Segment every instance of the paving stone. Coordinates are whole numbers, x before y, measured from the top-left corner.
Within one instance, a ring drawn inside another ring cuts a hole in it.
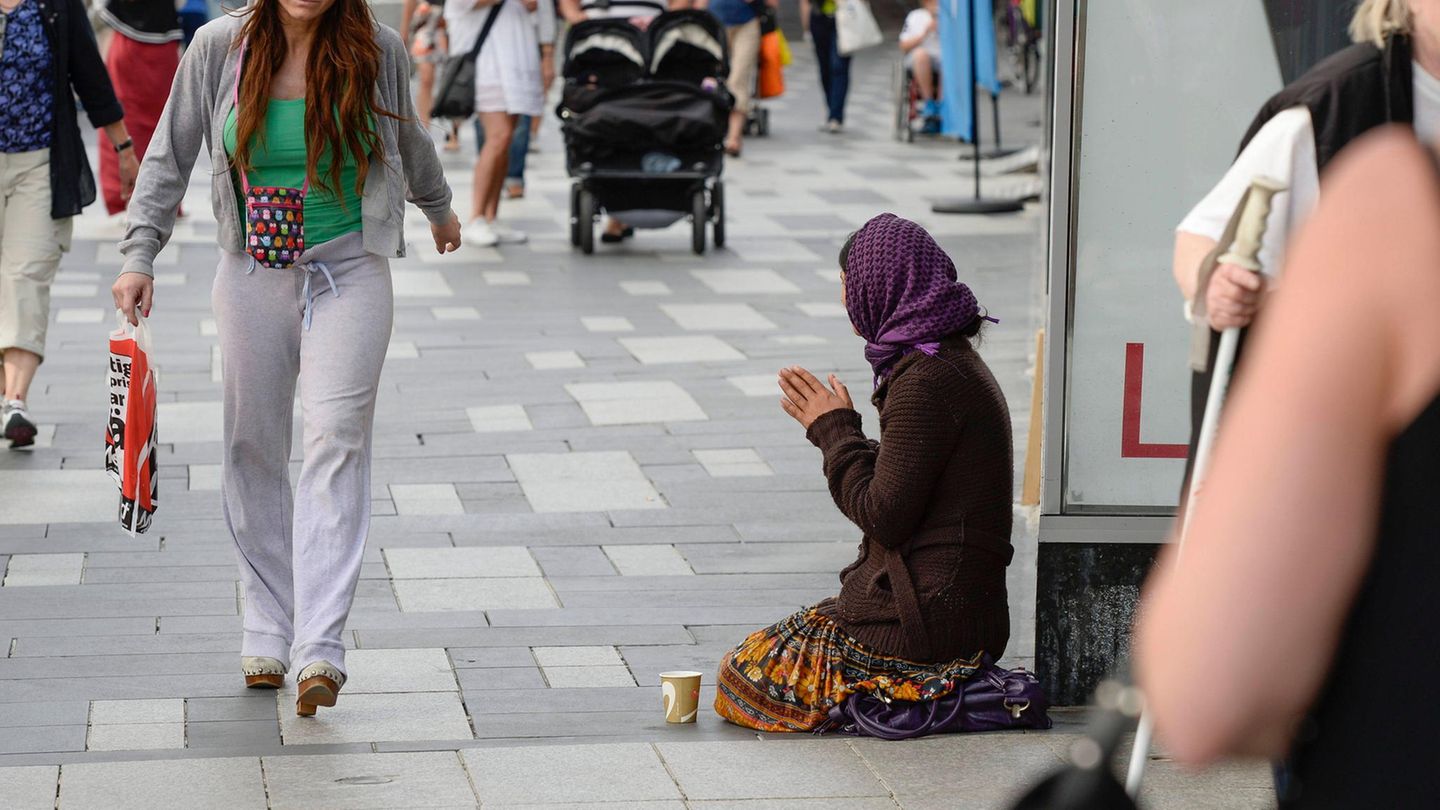
[[[491,406],[466,408],[466,412],[476,433],[483,433],[525,431],[533,430],[533,426],[524,406],[520,405]]]
[[[491,546],[456,548],[388,548],[383,550],[391,576],[396,580],[413,579],[489,578],[510,577],[540,577],[541,572],[527,548],[523,546]]]
[[[815,318],[847,318],[848,314],[843,304],[836,302],[813,302],[796,304],[798,310],[809,316]]]
[[[248,690],[251,694],[243,697],[190,698],[186,702],[186,718],[188,723],[192,725],[224,722],[276,720],[276,707],[273,696],[261,690]],[[355,652],[347,653],[347,666],[350,666],[350,657]]]
[[[358,754],[263,757],[265,781],[272,810],[388,810],[404,808],[474,807],[476,798],[460,758],[455,752],[422,752],[414,753]]]
[[[462,755],[483,805],[515,803],[566,803],[627,802],[682,798],[652,747],[641,744],[531,747],[465,750]],[[625,774],[625,779],[616,779],[615,774]],[[565,778],[554,778],[554,774],[565,774]]]
[[[586,364],[579,354],[571,350],[562,350],[558,351],[530,352],[525,355],[527,361],[535,370],[550,370],[583,368]]]
[[[221,491],[221,464],[193,464],[188,466],[189,476],[189,490],[194,491]]]
[[[219,749],[250,750],[265,747],[277,747],[281,744],[278,721],[275,716],[275,707],[272,700],[269,707],[271,717],[263,719],[237,720],[187,723],[185,741],[187,749]]]
[[[87,751],[125,751],[185,748],[184,723],[166,723],[128,724],[91,725],[87,742]]]
[[[529,286],[532,282],[530,274],[522,271],[485,271],[481,274],[486,283],[492,286]]]
[[[8,728],[0,736],[0,754],[43,753],[77,751],[85,750],[87,728],[83,723],[78,725],[60,725],[26,726]]]
[[[453,648],[448,651],[452,661],[457,670],[472,668],[514,668],[535,667],[535,660],[529,647],[490,647],[488,648]]]
[[[673,546],[655,545],[607,545],[602,547],[618,571],[625,576],[658,576],[681,575],[693,572],[684,558]]]
[[[571,667],[542,667],[547,682],[551,688],[586,688],[635,686],[635,680],[626,666],[577,666]]]
[[[729,376],[726,380],[748,397],[774,397],[778,400],[781,394],[778,384],[778,376],[774,373],[769,374]]]
[[[548,608],[556,606],[553,594],[541,577],[521,578],[505,578],[399,580],[394,583],[394,588],[401,610],[411,612],[463,610],[490,610],[503,607]]]
[[[21,471],[0,470],[0,491],[6,492],[6,497],[0,500],[0,524],[87,523],[110,523],[114,521],[116,505],[113,482],[105,471],[92,469],[60,470],[37,469]]]
[[[440,648],[419,648],[415,649],[360,649],[348,651],[346,655],[347,678],[344,688],[346,694],[360,694],[406,692],[443,692],[456,691],[458,687],[446,651]],[[286,687],[280,691],[294,697],[294,681],[287,682]]]
[[[1008,733],[976,736],[956,735],[942,739],[917,740],[899,750],[893,746],[877,745],[875,740],[857,740],[852,743],[855,749],[894,792],[905,806],[911,805],[907,797],[940,794],[969,797],[978,807],[1002,807],[1013,799],[1064,761],[1047,746],[1036,744],[1041,734]],[[956,762],[968,763],[964,768],[953,767]]]
[[[296,717],[292,703],[281,705],[280,717],[282,738],[286,746],[332,743],[419,740],[467,740],[473,737],[457,692],[433,692],[425,693],[343,694],[336,707],[320,710],[314,718]]]
[[[619,342],[643,365],[657,365],[683,363],[701,363],[742,361],[746,357],[723,340],[710,335],[695,335],[672,337],[619,338]]]
[[[666,505],[630,455],[624,452],[596,452],[560,454],[511,454],[507,459],[533,508],[538,512],[553,512],[664,509]]]
[[[696,573],[766,573],[771,572],[838,571],[855,560],[856,552],[853,543],[776,543],[749,545],[686,545],[679,549]]]
[[[87,722],[89,713],[89,702],[81,700],[65,700],[61,701],[41,701],[26,703],[0,703],[0,728],[10,728],[24,726],[83,725]]]
[[[565,385],[566,390],[580,405],[592,425],[599,426],[674,422],[704,420],[708,417],[691,395],[672,380],[649,382],[588,383]]]
[[[432,307],[431,311],[436,321],[479,321],[481,317],[477,309],[471,306],[457,306],[453,307]]]
[[[665,282],[657,281],[622,281],[620,285],[623,291],[632,296],[642,297],[667,296],[671,294],[672,290]]]
[[[556,577],[571,576],[612,576],[618,573],[609,559],[599,547],[594,546],[564,547],[563,548],[549,547],[531,548],[531,554],[541,567],[544,573],[552,582]]]
[[[462,691],[471,698],[470,703],[474,704],[475,692],[492,692],[498,690],[544,689],[548,686],[539,667],[531,666],[475,668],[459,670],[457,676]]]
[[[4,570],[3,586],[8,587],[61,585],[80,585],[85,554],[68,553],[70,554],[18,554],[10,556],[8,565]]]
[[[774,471],[760,456],[756,451],[750,448],[735,449],[697,450],[693,451],[696,458],[712,477],[774,477]]]
[[[401,515],[437,515],[464,514],[464,509],[453,484],[391,484],[389,489],[396,506],[397,512]]]
[[[620,657],[614,646],[576,646],[574,647],[532,647],[532,652],[539,665],[545,668],[558,667],[612,666],[624,666],[625,662]]]
[[[208,402],[160,402],[157,409],[157,423],[163,426],[165,442],[175,444],[223,442],[223,404],[218,401]]]
[[[900,806],[891,798],[843,798],[806,799],[794,798],[763,800],[746,800],[692,801],[688,803],[688,807],[698,810],[783,810],[812,808],[816,810],[893,810]],[[947,807],[955,808],[953,795]]]
[[[734,270],[695,270],[690,273],[714,292],[722,294],[739,295],[762,294],[760,295],[800,293],[800,289],[775,271],[766,269],[738,269]]]
[[[890,792],[869,770],[864,762],[847,746],[829,741],[792,740],[781,743],[703,742],[685,743],[659,743],[656,748],[688,799],[767,799],[888,796]],[[774,768],[774,758],[784,756],[785,768]]]
[[[4,797],[5,803],[14,808],[53,808],[55,804],[59,777],[59,766],[45,765],[36,766],[8,767],[0,768],[0,797]]]
[[[97,700],[91,702],[89,721],[92,726],[107,725],[165,723],[175,724],[184,722],[185,716],[185,701],[177,699],[160,699],[156,700]]]
[[[767,331],[777,329],[776,325],[748,304],[662,304],[659,308],[680,327],[689,331],[711,332],[716,331]]]
[[[160,808],[218,808],[265,807],[266,800],[259,759],[254,757],[177,760],[162,760],[79,763],[64,765],[60,782],[59,805],[68,810],[156,810]]]
[[[429,270],[392,270],[391,274],[395,298],[453,298],[454,292],[439,271]]]
[[[631,332],[636,329],[628,318],[616,316],[591,316],[581,318],[582,324],[587,331],[598,333]]]

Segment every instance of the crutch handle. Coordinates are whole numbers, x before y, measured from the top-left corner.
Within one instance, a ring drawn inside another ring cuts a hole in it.
[[[1274,196],[1288,188],[1283,182],[1261,174],[1252,180],[1249,194],[1234,238],[1229,249],[1217,259],[1222,264],[1233,264],[1255,272],[1261,272],[1261,267],[1258,258]]]

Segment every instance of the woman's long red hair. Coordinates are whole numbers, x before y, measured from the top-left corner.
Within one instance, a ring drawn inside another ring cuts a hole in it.
[[[360,197],[372,156],[382,146],[377,127],[378,117],[400,118],[377,106],[375,92],[381,58],[374,20],[366,0],[337,0],[319,20],[305,66],[305,140],[307,144],[307,176],[311,184],[343,198],[340,178],[346,154],[354,154],[357,166],[355,194]],[[257,0],[249,11],[240,36],[246,43],[239,93],[236,148],[232,163],[240,171],[253,169],[251,143],[256,136],[264,138],[264,123],[273,81],[285,59],[287,48],[279,0]],[[318,159],[328,151],[330,164],[322,172]]]

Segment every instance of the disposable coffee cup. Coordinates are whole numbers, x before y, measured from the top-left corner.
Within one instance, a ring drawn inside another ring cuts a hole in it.
[[[694,723],[698,714],[699,700],[702,673],[693,671],[673,671],[661,673],[662,690],[666,722],[674,724]]]

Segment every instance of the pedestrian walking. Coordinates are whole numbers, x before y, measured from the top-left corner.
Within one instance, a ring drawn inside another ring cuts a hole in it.
[[[525,188],[525,170],[532,139],[538,137],[539,125],[544,115],[524,115],[517,116],[514,132],[508,152],[508,161],[504,184],[505,196],[511,199],[523,199]],[[555,77],[555,60],[554,47],[557,31],[557,18],[554,0],[537,0],[536,8],[529,12],[531,24],[535,26],[537,40],[539,44],[542,103]],[[475,124],[477,150],[483,152],[486,139],[483,125],[477,117]],[[476,209],[481,206],[477,198]]]
[[[1247,328],[1262,311],[1275,282],[1271,275],[1284,266],[1285,246],[1321,196],[1321,172],[1355,137],[1386,123],[1409,124],[1424,142],[1440,138],[1440,3],[1435,0],[1364,0],[1353,14],[1350,29],[1354,44],[1327,58],[1265,102],[1243,138],[1240,153],[1219,183],[1195,206],[1176,228],[1173,274],[1185,300],[1186,319],[1210,326],[1210,359],[1205,370],[1192,376],[1192,433],[1189,457],[1193,463],[1220,334],[1225,328]],[[1233,214],[1253,177],[1270,176],[1290,189],[1276,198],[1258,259],[1268,275],[1256,274],[1237,265],[1219,264],[1206,280],[1199,277],[1203,262],[1222,239]],[[1243,337],[1238,364],[1244,364]]]
[[[1138,676],[1161,743],[1180,761],[1199,766],[1232,754],[1290,758],[1279,796],[1281,809],[1428,807],[1440,790],[1440,746],[1427,719],[1440,716],[1434,574],[1440,567],[1440,513],[1434,497],[1440,478],[1440,330],[1432,303],[1440,297],[1440,181],[1434,159],[1405,129],[1387,128],[1352,146],[1326,174],[1324,194],[1290,253],[1284,293],[1267,305],[1264,325],[1252,343],[1249,365],[1229,400],[1212,467],[1191,514],[1181,565],[1169,551],[1148,584],[1136,636]]]
[[[821,129],[832,134],[843,132],[845,106],[849,87],[850,56],[840,54],[836,24],[837,0],[800,0],[801,18],[805,33],[812,39],[816,55],[822,89],[827,109],[827,120]]]
[[[840,593],[748,637],[721,660],[715,709],[727,721],[766,731],[813,731],[827,720],[830,708],[858,690],[872,691],[883,700],[929,701],[943,698],[978,668],[985,654],[1000,659],[1010,634],[1005,572],[1011,557],[1013,467],[1009,411],[999,385],[973,345],[986,319],[969,287],[958,282],[954,264],[921,225],[885,213],[869,221],[846,243],[840,254],[844,303],[874,371],[882,442],[868,440],[846,387],[832,374],[828,387],[804,368],[780,371],[781,405],[824,455],[824,471],[837,507],[864,532],[858,559],[842,572]]]
[[[370,516],[370,448],[376,395],[394,314],[388,258],[404,256],[404,200],[409,199],[424,211],[438,252],[453,250],[460,242],[459,225],[434,144],[419,125],[409,91],[409,59],[398,34],[375,23],[365,0],[257,0],[244,11],[207,23],[186,52],[131,201],[122,272],[114,287],[115,304],[131,317],[152,310],[154,259],[168,239],[198,151],[205,144],[214,167],[212,196],[222,254],[211,293],[223,356],[224,432],[222,491],[225,522],[238,551],[245,600],[241,665],[248,687],[279,687],[292,662],[299,667],[297,714],[313,715],[317,706],[332,706],[345,679],[344,627],[357,584]],[[291,418],[298,383],[305,455],[294,497],[289,484]]]
[[[134,144],[135,157],[142,161],[169,94],[178,67],[183,28],[174,0],[109,0],[100,13],[101,19],[114,30],[105,54],[106,65],[118,98],[125,110],[127,127]],[[101,185],[107,212],[112,215],[124,212],[127,200],[122,196],[119,172],[119,154],[102,149],[100,160]]]
[[[733,157],[741,156],[744,131],[756,79],[760,49],[760,15],[762,7],[778,7],[778,0],[702,0],[707,8],[726,28],[729,50],[730,70],[726,85],[734,100],[724,147],[727,154]]]
[[[123,200],[132,191],[139,166],[119,103],[98,49],[83,3],[78,0],[0,0],[0,352],[4,368],[4,402],[0,404],[0,423],[13,448],[32,445],[37,429],[26,403],[32,381],[44,358],[50,310],[50,291],[63,253],[70,248],[73,217],[96,199],[95,181],[78,125],[75,97],[79,98],[92,125],[106,134],[99,149],[114,154],[118,192]]]
[[[508,168],[510,147],[521,115],[540,116],[544,106],[539,40],[529,14],[537,10],[539,0],[451,0],[444,8],[452,53],[464,53],[473,48],[493,10],[494,23],[476,61],[476,116],[484,132],[484,144],[476,159],[474,171],[473,213],[465,234],[466,241],[478,247],[525,242],[529,236],[498,221],[499,203]]]
[[[420,123],[428,132],[431,127],[431,111],[434,100],[434,88],[439,65],[443,63],[449,51],[448,36],[444,23],[443,0],[428,2],[421,0],[404,0],[402,6],[401,31],[409,40],[417,78],[417,104]],[[443,148],[448,152],[459,151],[459,127],[457,122],[447,122]]]

